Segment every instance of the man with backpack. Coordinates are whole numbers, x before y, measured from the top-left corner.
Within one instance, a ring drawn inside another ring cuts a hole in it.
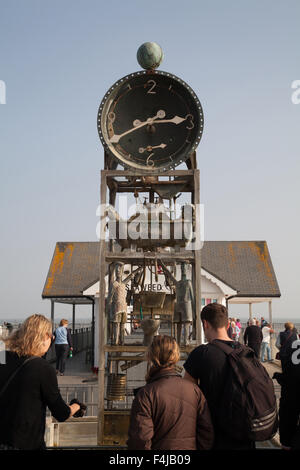
[[[226,307],[220,304],[212,303],[204,307],[201,313],[201,318],[206,339],[208,343],[199,346],[192,351],[184,364],[185,372],[184,378],[200,385],[201,389],[205,396],[210,410],[215,432],[215,438],[214,449],[255,449],[255,441],[268,440],[274,435],[278,427],[276,401],[273,383],[267,372],[256,357],[253,350],[229,338],[227,333],[228,315]]]

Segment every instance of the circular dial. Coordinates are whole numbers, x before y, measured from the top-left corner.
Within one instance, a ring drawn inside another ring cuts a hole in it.
[[[185,82],[171,74],[160,71],[147,72],[142,70],[125,77],[113,85],[103,98],[98,111],[98,132],[103,145],[123,166],[150,173],[153,169],[162,171],[175,167],[186,160],[199,144],[203,130],[203,111],[199,100],[193,91]]]

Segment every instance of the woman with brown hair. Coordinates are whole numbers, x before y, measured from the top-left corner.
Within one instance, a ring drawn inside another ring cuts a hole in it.
[[[36,314],[26,319],[19,329],[6,338],[2,339],[6,348],[6,363],[0,365],[0,446],[29,450],[45,449],[44,434],[45,430],[46,406],[50,409],[53,416],[59,421],[64,421],[80,410],[80,404],[67,405],[62,398],[58,388],[57,379],[54,368],[42,357],[48,350],[52,340],[52,322],[43,316]]]
[[[128,441],[128,449],[133,450],[185,450],[208,449],[212,448],[214,435],[210,414],[205,398],[198,386],[182,378],[175,368],[176,363],[180,360],[180,351],[175,339],[169,336],[155,336],[148,350],[148,372],[146,376],[146,385],[139,390],[132,404]]]

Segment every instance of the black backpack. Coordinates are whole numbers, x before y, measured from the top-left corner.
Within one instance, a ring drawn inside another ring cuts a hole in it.
[[[218,427],[234,439],[241,441],[263,441],[271,439],[275,434],[278,428],[278,420],[277,405],[273,382],[266,370],[262,365],[255,355],[252,349],[233,341],[231,346],[219,340],[209,343],[222,350],[227,356],[229,367],[229,374],[226,380],[218,412]]]

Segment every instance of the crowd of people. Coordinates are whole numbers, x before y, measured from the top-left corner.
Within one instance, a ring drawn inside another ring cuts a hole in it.
[[[247,425],[246,400],[244,410],[241,406],[235,414],[235,426],[230,422],[235,411],[229,398],[228,389],[234,391],[236,401],[238,394],[242,395],[241,389],[234,388],[233,384],[227,384],[234,379],[230,369],[229,355],[233,352],[235,365],[245,362],[247,357],[257,371],[257,388],[249,392],[252,400],[259,400],[258,407],[264,403],[270,403],[270,409],[277,406],[273,383],[266,370],[260,364],[265,361],[265,353],[271,362],[270,347],[270,339],[274,331],[269,323],[263,318],[259,321],[254,318],[248,323],[243,336],[244,346],[241,340],[242,326],[239,319],[229,318],[226,308],[219,304],[213,303],[204,307],[201,313],[201,319],[207,343],[196,347],[190,354],[184,364],[185,373],[183,378],[176,372],[174,366],[178,359],[178,355],[174,338],[162,336],[155,337],[148,353],[149,370],[146,379],[146,385],[139,390],[132,405],[128,444],[128,449],[185,449],[244,450],[255,449],[255,438],[245,432]],[[281,357],[285,357],[287,366],[281,377],[285,384],[282,388],[279,411],[279,432],[282,449],[300,449],[299,435],[300,429],[297,423],[300,417],[299,402],[296,398],[300,388],[300,367],[291,362],[292,341],[299,337],[286,333],[291,324],[286,324],[286,331],[279,335]],[[278,423],[274,418],[275,411],[268,414],[260,420],[254,419],[256,427],[259,421],[272,436],[276,433]],[[246,374],[250,363],[242,370]],[[291,385],[298,381],[295,389]],[[288,335],[289,347],[285,339]],[[255,382],[253,375],[250,383]]]
[[[260,320],[254,317],[248,320],[247,325],[243,333],[243,340],[244,344],[249,346],[255,353],[257,358],[264,362],[266,361],[266,356],[268,362],[273,362],[271,354],[271,336],[276,333],[271,324],[262,317]],[[276,354],[276,358],[280,360],[283,369],[285,366],[285,362],[289,360],[290,345],[299,338],[298,332],[293,323],[289,322],[285,322],[285,331],[279,333],[276,340],[275,346],[280,351]],[[239,319],[229,318],[228,325],[228,336],[233,339],[239,341],[242,331],[242,326]]]
[[[277,343],[283,371],[274,377],[281,385],[281,396],[278,414],[273,382],[261,362],[265,361],[265,353],[270,361],[270,337],[275,331],[263,318],[259,324],[253,318],[243,332],[244,345],[241,340],[242,326],[238,319],[228,319],[227,308],[217,302],[204,306],[201,312],[202,325],[207,342],[193,349],[184,363],[184,376],[180,374],[176,366],[180,358],[180,349],[174,337],[163,335],[155,336],[148,350],[146,384],[135,391],[131,412],[127,444],[129,450],[241,450],[255,450],[255,441],[272,438],[279,428],[280,441],[283,449],[300,449],[300,428],[298,424],[300,416],[299,394],[300,390],[300,365],[292,357],[295,342],[299,339],[292,323],[286,323],[285,330],[278,337]],[[64,421],[71,416],[83,416],[85,406],[74,399],[68,405],[60,394],[56,375],[64,372],[66,351],[71,347],[66,320],[62,320],[54,335],[51,322],[42,315],[31,315],[20,328],[4,339],[6,347],[6,363],[0,366],[0,449],[45,449],[44,441],[46,406],[58,421]],[[44,358],[53,340],[58,356],[56,371]]]

